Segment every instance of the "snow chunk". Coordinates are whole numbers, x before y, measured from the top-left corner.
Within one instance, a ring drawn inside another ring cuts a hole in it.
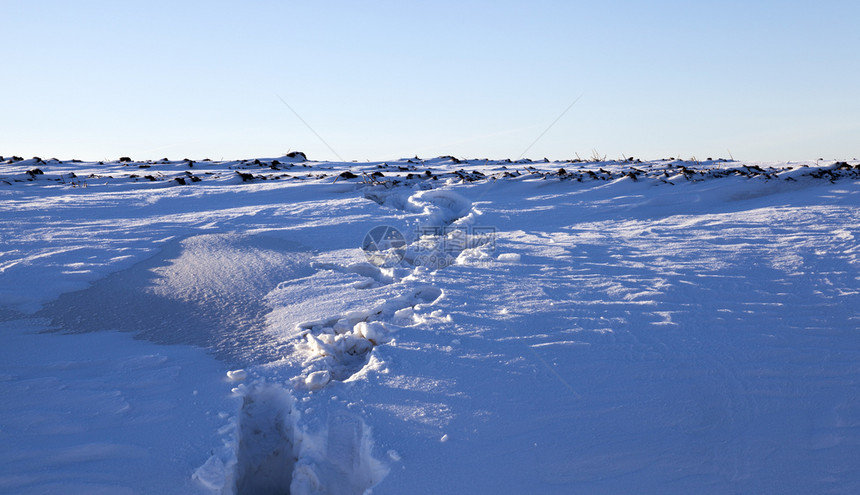
[[[326,385],[331,381],[331,372],[327,370],[323,370],[321,371],[317,371],[310,374],[304,380],[305,384],[309,390],[318,390],[322,388]]]
[[[502,262],[519,262],[521,258],[521,255],[517,253],[503,253],[498,255],[497,259]]]
[[[347,319],[340,319],[334,324],[333,329],[335,333],[339,335],[344,334],[349,332],[353,327]]]
[[[227,372],[226,374],[229,380],[236,382],[244,381],[247,377],[247,372],[243,369],[239,369],[233,370]]]
[[[389,331],[383,322],[359,322],[354,329],[355,333],[366,339],[375,345],[376,345],[390,341]]]

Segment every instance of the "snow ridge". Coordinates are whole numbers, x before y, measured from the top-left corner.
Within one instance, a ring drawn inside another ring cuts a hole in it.
[[[860,164],[855,160],[824,164],[820,161],[779,163],[745,163],[726,159],[688,160],[672,158],[659,160],[569,160],[555,161],[464,159],[449,157],[404,159],[391,162],[371,162],[360,164],[352,162],[312,162],[298,156],[247,160],[217,161],[170,160],[144,161],[121,160],[96,163],[50,159],[12,157],[4,160],[0,156],[0,190],[23,186],[59,186],[65,188],[85,188],[94,186],[146,188],[160,189],[185,186],[190,188],[213,185],[247,185],[281,181],[295,182],[320,181],[391,187],[416,186],[429,189],[449,183],[471,183],[501,180],[519,181],[530,180],[553,180],[583,183],[620,180],[643,181],[671,184],[728,178],[794,181],[810,179],[834,181],[845,179],[860,180]]]

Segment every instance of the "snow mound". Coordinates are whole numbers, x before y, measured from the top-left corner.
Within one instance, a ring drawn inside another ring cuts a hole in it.
[[[168,244],[159,255],[101,279],[84,290],[65,294],[45,306],[36,316],[49,318],[55,327],[72,332],[88,332],[108,330],[129,331],[157,343],[172,344],[191,344],[210,349],[223,359],[241,365],[271,358],[278,351],[260,337],[268,310],[264,300],[269,291],[282,281],[302,277],[312,272],[309,262],[309,250],[298,243],[271,237],[242,234],[225,233],[197,235]]]

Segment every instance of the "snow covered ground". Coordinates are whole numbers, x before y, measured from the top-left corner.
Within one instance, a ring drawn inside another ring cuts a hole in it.
[[[364,163],[310,162],[294,154],[274,159],[235,161],[82,162],[4,157],[0,166],[0,493],[225,493],[229,494],[580,493],[860,493],[860,181],[858,162],[760,163],[713,161],[519,162],[441,158]]]

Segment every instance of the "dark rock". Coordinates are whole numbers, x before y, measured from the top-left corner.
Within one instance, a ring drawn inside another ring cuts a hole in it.
[[[133,160],[129,157],[125,156],[121,157],[119,159],[120,164],[121,163],[125,163],[130,162]]]

